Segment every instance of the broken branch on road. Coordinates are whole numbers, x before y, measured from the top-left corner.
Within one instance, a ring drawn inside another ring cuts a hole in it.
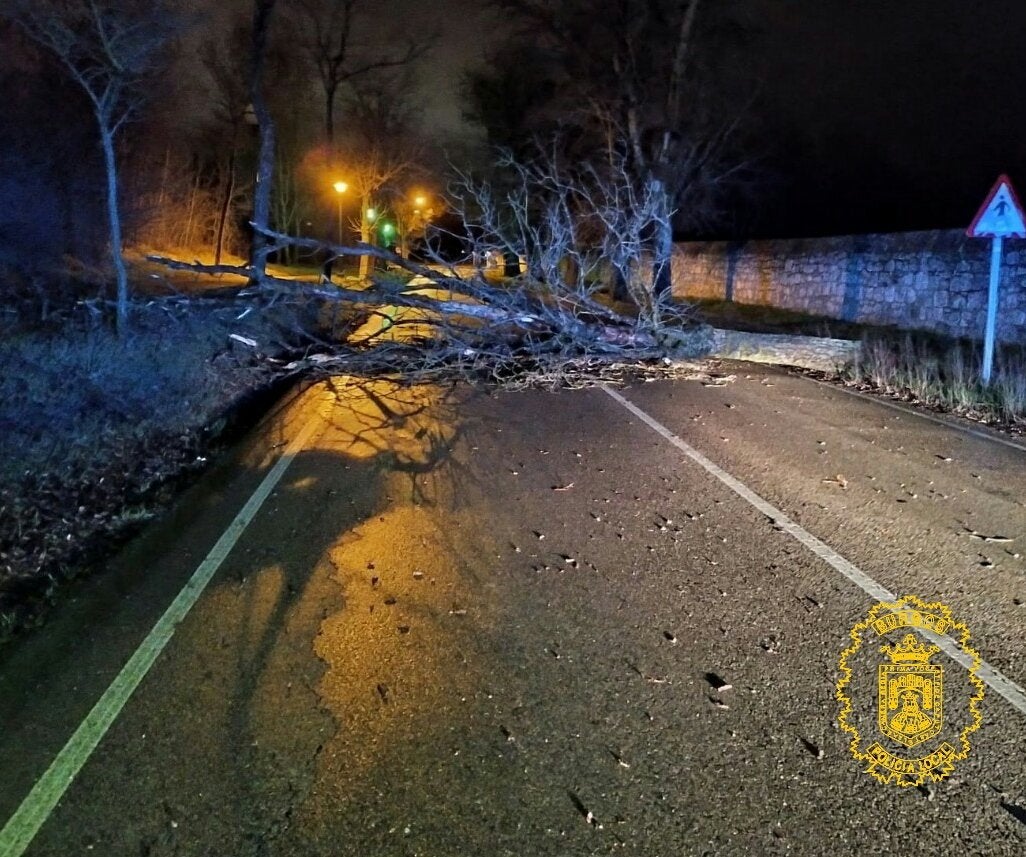
[[[231,274],[249,283],[235,293],[239,302],[295,306],[302,322],[282,335],[293,347],[277,351],[267,365],[275,372],[323,375],[337,373],[397,375],[412,381],[460,378],[491,383],[562,386],[568,383],[604,381],[637,366],[653,377],[680,377],[682,369],[662,360],[706,355],[712,343],[711,329],[694,323],[687,308],[654,291],[651,260],[645,248],[654,227],[667,215],[654,199],[636,190],[624,163],[604,171],[572,169],[540,157],[526,166],[508,159],[502,164],[512,179],[503,196],[461,174],[453,184],[450,202],[464,231],[447,236],[461,241],[474,265],[461,268],[431,252],[423,263],[361,241],[349,245],[290,235],[252,224],[271,255],[288,249],[330,260],[356,257],[373,259],[387,268],[356,285],[290,279],[251,265],[204,264],[151,255],[148,259],[169,268],[214,276]],[[333,338],[314,319],[341,305],[366,316],[358,331],[343,339]],[[517,259],[517,276],[500,277],[484,268],[483,258]],[[634,304],[629,311],[609,297],[623,286]]]

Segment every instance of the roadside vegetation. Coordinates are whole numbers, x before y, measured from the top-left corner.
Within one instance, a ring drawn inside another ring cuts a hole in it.
[[[919,331],[910,332],[849,322],[772,307],[720,301],[695,301],[694,308],[697,317],[717,327],[760,333],[776,333],[838,338],[860,341],[860,349],[856,361],[845,367],[831,379],[865,391],[890,397],[991,425],[1013,434],[1026,434],[1026,348],[1009,346],[998,350],[992,382],[988,387],[982,383],[981,343]]]
[[[238,414],[257,398],[273,392],[276,379],[267,362],[294,345],[287,332],[301,323],[294,308],[252,312],[240,320],[237,304],[216,298],[186,300],[172,297],[129,305],[130,333],[118,336],[109,324],[99,324],[82,309],[41,324],[9,323],[0,336],[0,507],[0,642],[42,616],[67,579],[86,573],[167,506],[186,481],[198,474],[231,434]],[[263,344],[256,349],[244,340]]]
[[[990,386],[983,385],[979,344],[927,335],[871,333],[864,335],[859,358],[844,372],[843,379],[847,384],[993,425],[1021,435],[1026,429],[1026,353],[1020,348],[1007,348],[999,352]]]

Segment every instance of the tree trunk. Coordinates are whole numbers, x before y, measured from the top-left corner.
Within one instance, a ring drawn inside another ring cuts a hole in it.
[[[368,195],[362,195],[361,200],[360,229],[360,241],[365,244],[371,243],[371,223],[367,215],[370,200]],[[370,275],[372,260],[369,255],[360,255],[359,276],[361,280],[366,280]]]
[[[214,264],[220,264],[222,258],[226,225],[235,188],[235,163],[236,157],[234,144],[228,160],[226,185],[218,220]]]
[[[169,176],[170,164],[170,148],[168,145],[165,152],[165,158],[162,171],[161,180],[160,191],[158,195],[158,210],[163,213],[166,200],[167,185]],[[166,234],[167,230],[162,227],[162,231]]]
[[[656,177],[650,177],[649,186],[655,198],[659,200],[659,214],[653,226],[653,268],[652,272],[653,296],[657,299],[668,296],[672,288],[672,274],[671,265],[673,246],[673,240],[670,205],[664,181]]]
[[[196,205],[201,179],[201,175],[197,173],[190,188],[190,193],[188,211],[184,233],[180,243],[183,248],[193,248],[193,240],[194,222]]]
[[[273,121],[263,93],[262,76],[270,21],[276,0],[255,0],[254,10],[253,51],[250,86],[250,96],[258,125],[259,149],[255,181],[253,218],[254,228],[251,239],[250,264],[257,281],[266,271],[269,246],[263,231],[270,228],[271,186],[274,169],[275,134]]]
[[[332,86],[325,86],[325,121],[326,139],[330,149],[334,139],[334,115],[336,88]]]
[[[632,300],[628,287],[627,279],[620,267],[612,265],[609,276],[611,281],[611,293],[614,300],[624,302],[628,302]]]
[[[127,331],[128,297],[128,284],[127,271],[123,256],[121,222],[118,200],[117,171],[113,135],[111,130],[101,121],[100,131],[106,172],[107,206],[111,256],[116,276],[116,330],[119,336],[123,336]]]

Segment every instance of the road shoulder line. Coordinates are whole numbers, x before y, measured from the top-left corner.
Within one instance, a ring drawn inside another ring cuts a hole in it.
[[[1022,444],[998,434],[995,430],[987,431],[963,424],[955,417],[948,417],[926,412],[912,405],[890,399],[882,395],[877,395],[850,388],[842,384],[823,380],[805,375],[795,375],[795,377],[803,377],[829,389],[840,391],[864,401],[877,403],[900,413],[920,418],[941,426],[987,441],[993,442],[1026,453],[1026,445]]]
[[[5,857],[21,857],[116,719],[127,702],[173,636],[176,628],[185,618],[293,461],[323,422],[316,414],[307,422],[244,505],[182,589],[133,654],[28,794],[0,832],[0,856]]]
[[[776,526],[790,535],[871,597],[880,602],[892,602],[897,600],[897,596],[885,588],[856,566],[792,520],[785,514],[688,444],[657,420],[618,392],[607,386],[601,386],[604,391],[629,412],[640,419],[657,433],[764,515]],[[1026,716],[1026,690],[984,661],[980,661],[977,676],[1022,714]],[[952,659],[967,669],[972,665],[972,658],[947,638],[928,633],[929,639],[938,646]]]

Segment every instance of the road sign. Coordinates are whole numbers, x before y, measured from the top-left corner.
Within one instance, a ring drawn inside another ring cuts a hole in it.
[[[968,237],[989,237],[993,238],[1016,237],[1026,237],[1026,216],[1008,177],[1002,174],[993,187],[967,230]]]
[[[995,183],[966,232],[969,237],[988,237],[992,239],[992,246],[982,376],[984,384],[989,385],[991,380],[996,331],[996,322],[998,306],[998,297],[1003,241],[1007,237],[1026,238],[1026,217],[1009,178],[1003,173]]]

